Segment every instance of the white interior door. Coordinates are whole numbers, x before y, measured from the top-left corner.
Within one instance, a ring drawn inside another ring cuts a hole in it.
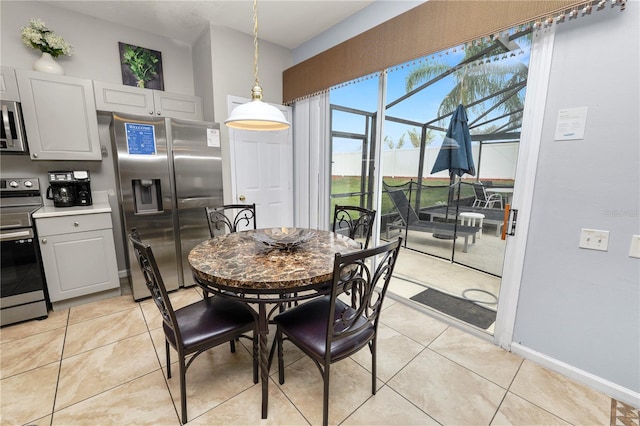
[[[232,177],[232,195],[234,203],[251,204],[256,203],[256,223],[258,228],[284,227],[293,227],[293,164],[292,133],[290,129],[281,131],[245,131],[230,128],[231,173]],[[249,99],[229,97],[228,106],[229,114],[235,106],[249,101]],[[287,120],[291,122],[292,108],[280,105],[274,105],[283,112]]]

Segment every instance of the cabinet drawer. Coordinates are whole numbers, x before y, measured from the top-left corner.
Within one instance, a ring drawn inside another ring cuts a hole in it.
[[[70,233],[112,228],[111,214],[107,213],[101,213],[97,214],[91,214],[64,216],[36,219],[36,226],[40,237],[44,236],[66,234]]]

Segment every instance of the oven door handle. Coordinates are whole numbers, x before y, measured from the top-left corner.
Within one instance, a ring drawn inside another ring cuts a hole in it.
[[[34,236],[33,230],[29,229],[24,230],[14,231],[2,231],[0,234],[0,241],[4,242],[7,241],[17,240],[24,239],[33,238]]]
[[[10,125],[9,114],[8,109],[6,105],[2,105],[1,110],[2,108],[2,115],[3,123],[5,130],[7,145],[13,147],[14,145],[14,139],[13,141]]]

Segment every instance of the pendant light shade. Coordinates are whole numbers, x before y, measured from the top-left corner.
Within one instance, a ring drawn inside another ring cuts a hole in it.
[[[262,89],[258,86],[254,86],[252,93],[252,101],[236,106],[225,123],[229,127],[243,130],[268,131],[284,130],[290,127],[290,123],[285,118],[282,112],[277,108],[262,101]]]
[[[258,73],[258,30],[257,7],[257,0],[254,0],[253,6],[254,34],[254,73],[255,83],[252,89],[252,101],[235,107],[228,118],[224,123],[229,127],[242,130],[269,131],[284,130],[290,127],[290,124],[279,109],[262,101],[262,89],[259,84]]]

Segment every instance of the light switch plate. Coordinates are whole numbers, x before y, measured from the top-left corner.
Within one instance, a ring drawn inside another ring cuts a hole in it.
[[[581,231],[579,247],[587,249],[603,251],[607,251],[608,249],[609,231],[598,230],[590,229],[584,229],[584,227]]]
[[[632,235],[631,244],[629,252],[629,257],[640,258],[640,235]]]

